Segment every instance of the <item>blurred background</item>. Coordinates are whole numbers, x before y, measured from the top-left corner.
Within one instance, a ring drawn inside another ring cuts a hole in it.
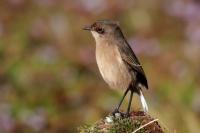
[[[117,0],[38,0],[1,0],[0,3],[0,115],[0,133],[75,133],[80,125],[93,123],[104,117],[115,108],[123,93],[122,91],[111,90],[101,77],[95,61],[95,43],[93,38],[90,33],[82,30],[83,26],[90,24],[97,20],[104,19],[109,19],[119,21],[122,29],[128,41],[139,58],[147,76],[150,88],[148,91],[144,91],[150,109],[150,113],[154,118],[158,118],[161,123],[171,132],[184,133],[198,133],[200,130],[200,35],[200,2],[197,0],[172,0],[164,1],[156,0],[152,1],[142,0],[129,0],[125,1]],[[133,106],[133,110],[140,110],[141,106],[137,96],[135,94]],[[121,109],[125,111],[127,100]]]

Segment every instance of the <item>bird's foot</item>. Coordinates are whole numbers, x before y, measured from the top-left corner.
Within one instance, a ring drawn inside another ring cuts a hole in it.
[[[113,116],[115,116],[115,114],[120,113],[122,112],[118,111],[120,110],[116,108],[112,113]]]
[[[115,109],[112,113],[113,116],[116,117],[120,117],[118,116],[123,117],[125,116],[125,113],[120,112],[119,109]]]
[[[126,112],[124,115],[125,118],[131,117],[129,116],[131,115],[130,112]]]

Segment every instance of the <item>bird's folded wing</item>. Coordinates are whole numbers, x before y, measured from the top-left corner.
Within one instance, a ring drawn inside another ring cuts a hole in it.
[[[120,53],[123,60],[125,62],[133,69],[141,74],[145,75],[144,74],[144,72],[142,67],[139,62],[139,61],[133,52],[131,48],[128,44],[124,45],[123,47],[119,48]]]
[[[127,42],[123,42],[125,43],[122,43],[118,45],[120,53],[121,56],[123,60],[128,66],[128,68],[136,72],[138,77],[139,82],[147,88],[145,89],[148,89],[148,85],[146,77],[143,69],[139,62],[139,61],[136,56]]]

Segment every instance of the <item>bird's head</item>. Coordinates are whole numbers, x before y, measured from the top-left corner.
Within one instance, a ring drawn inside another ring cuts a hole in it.
[[[101,21],[96,21],[96,22],[89,26],[87,26],[82,29],[91,31],[92,34],[96,41],[101,40],[105,40],[106,38],[106,40],[110,38],[112,38],[116,36],[118,32],[121,32],[119,27],[119,23],[115,21],[107,20],[99,20]]]

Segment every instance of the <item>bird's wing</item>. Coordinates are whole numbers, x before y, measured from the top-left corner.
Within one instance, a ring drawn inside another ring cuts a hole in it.
[[[124,45],[123,43],[119,49],[121,56],[124,62],[125,62],[133,69],[138,72],[142,74],[144,74],[143,68],[142,67],[139,62],[139,61],[129,45],[126,43]]]
[[[137,72],[137,75],[139,79],[138,78],[139,82],[141,82],[147,89],[148,87],[147,80],[143,69],[139,62],[139,61],[136,56],[132,50],[130,46],[127,42],[124,42],[119,45],[117,46],[119,46],[119,50],[122,58],[123,60],[129,67],[130,68]]]

